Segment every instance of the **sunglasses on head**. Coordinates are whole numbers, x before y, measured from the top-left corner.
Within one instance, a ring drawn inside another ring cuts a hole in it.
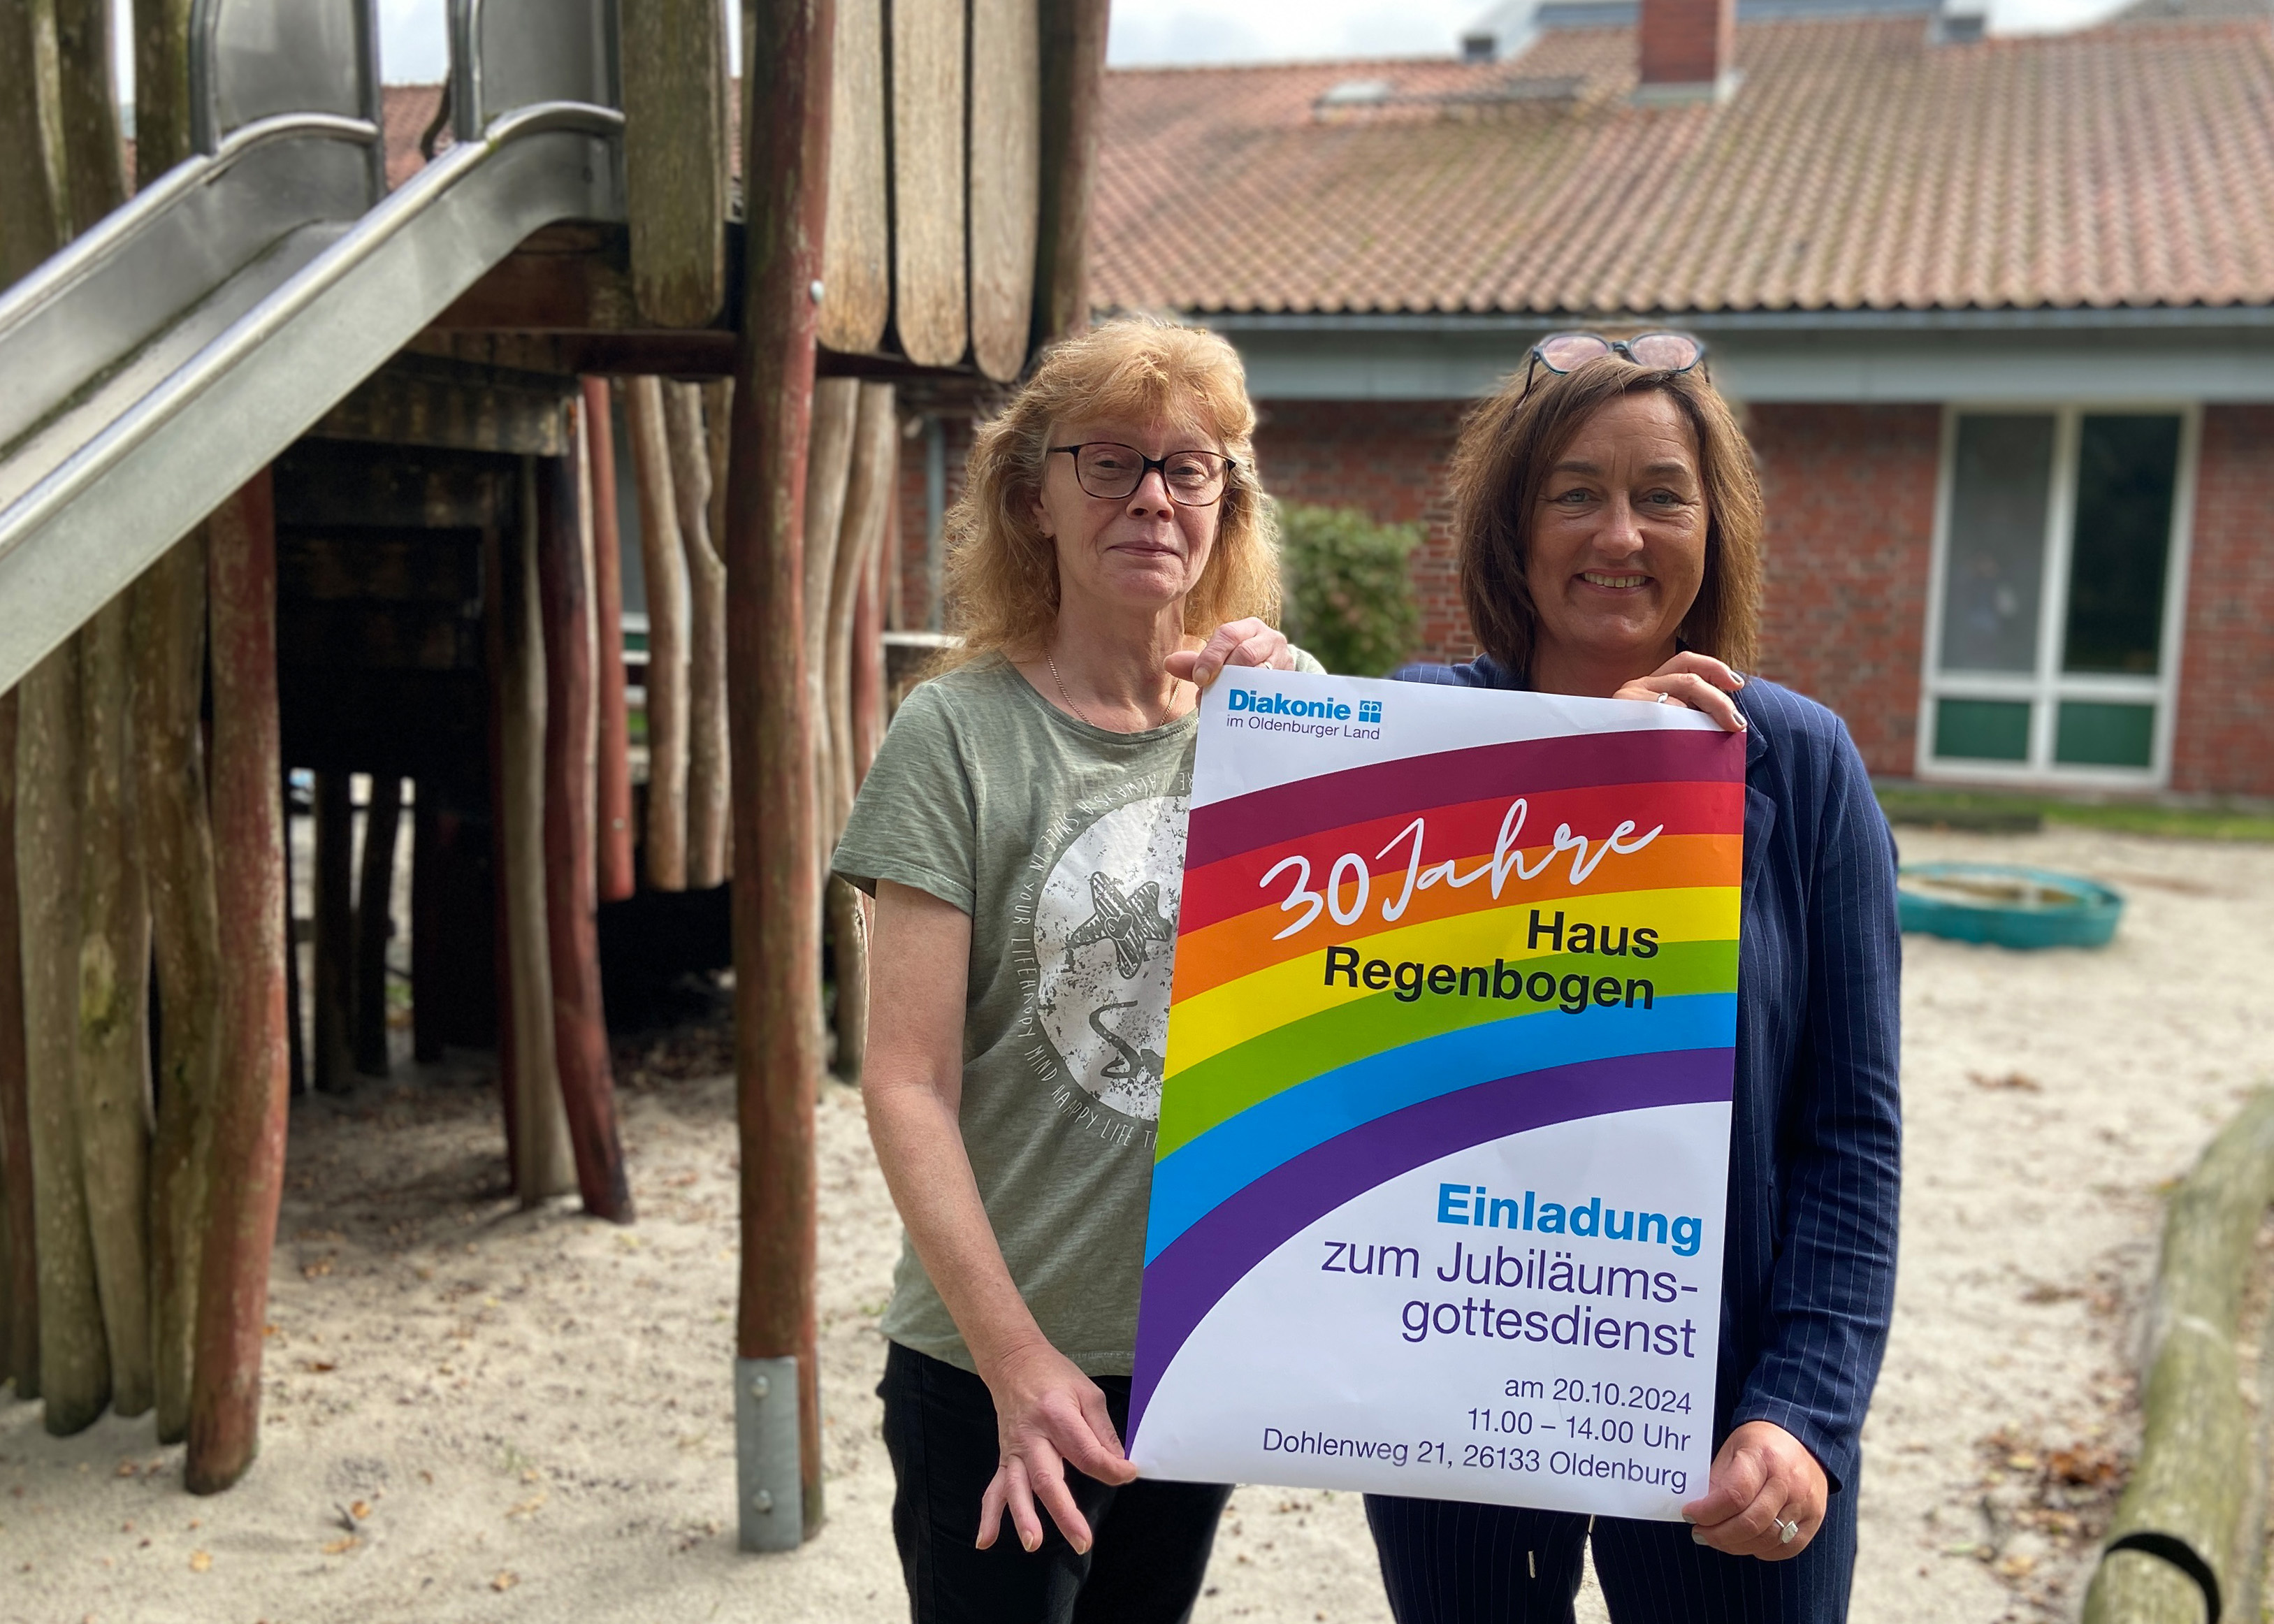
[[[1588,362],[1614,354],[1639,367],[1680,372],[1701,366],[1706,353],[1706,344],[1690,333],[1659,329],[1619,340],[1590,331],[1569,331],[1549,335],[1532,346],[1528,356],[1525,393],[1527,396],[1539,366],[1558,375],[1571,372]]]

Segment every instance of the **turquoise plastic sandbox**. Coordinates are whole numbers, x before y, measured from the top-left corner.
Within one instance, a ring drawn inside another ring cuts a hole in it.
[[[1930,863],[1904,866],[1899,873],[1899,913],[1901,929],[2021,950],[2104,946],[2111,940],[2124,907],[2124,898],[2112,890],[2080,876],[2021,866],[1962,863]]]

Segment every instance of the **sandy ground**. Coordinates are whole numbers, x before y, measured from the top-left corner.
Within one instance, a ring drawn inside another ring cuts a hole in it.
[[[730,1394],[735,1165],[730,1091],[708,1068],[701,1042],[683,1041],[623,1094],[625,1133],[640,1222],[629,1230],[589,1222],[564,1207],[524,1214],[506,1199],[494,1101],[478,1058],[297,1107],[268,1338],[264,1455],[237,1492],[204,1500],[181,1492],[179,1450],[156,1447],[147,1420],[108,1419],[74,1440],[49,1439],[34,1406],[0,1402],[0,1620],[296,1624],[332,1620],[885,1620],[906,1616],[886,1522],[891,1484],[872,1395],[896,1228],[852,1091],[832,1084],[820,1103],[822,1350],[830,1523],[796,1555],[749,1559],[734,1552]],[[1897,1327],[1867,1433],[1858,1620],[1982,1620],[2074,1616],[2091,1540],[2131,1439],[2131,1352],[2165,1186],[2274,1060],[2264,990],[2274,984],[2274,849],[2064,833],[2002,838],[1901,831],[1907,858],[1996,856],[2096,874],[2127,891],[2132,907],[2108,951],[2024,956],[1910,938],[1906,991],[1909,1148]],[[1388,1618],[1355,1496],[1250,1486],[1228,1514],[1199,1619],[1369,1623]]]

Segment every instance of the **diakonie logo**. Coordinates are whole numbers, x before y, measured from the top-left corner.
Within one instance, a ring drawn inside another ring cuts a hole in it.
[[[1345,721],[1354,718],[1362,723],[1380,723],[1382,718],[1382,702],[1371,700],[1359,702],[1354,708],[1352,704],[1337,699],[1296,700],[1284,695],[1235,688],[1229,692],[1227,708],[1230,712]]]

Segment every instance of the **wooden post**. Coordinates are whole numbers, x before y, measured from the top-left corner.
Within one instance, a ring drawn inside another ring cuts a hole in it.
[[[831,378],[814,385],[804,523],[803,627],[809,703],[816,721],[814,747],[817,789],[815,862],[825,877],[826,844],[832,837],[836,774],[831,760],[829,634],[831,602],[853,470],[862,385],[854,378]]]
[[[724,245],[728,193],[726,20],[722,0],[621,0],[620,31],[626,129],[624,137],[633,287],[639,311],[653,326],[697,327],[709,322],[724,304],[726,287]]]
[[[597,943],[593,811],[592,747],[597,718],[589,640],[591,603],[579,532],[580,477],[573,458],[547,459],[539,477],[538,590],[545,649],[546,723],[544,750],[543,860],[553,1043],[578,1188],[587,1212],[615,1222],[630,1222],[633,1214],[615,1111]]]
[[[726,507],[731,454],[731,424],[734,387],[732,378],[712,380],[699,387],[708,454],[711,493],[708,507],[708,532],[713,554],[719,560],[719,577],[717,627],[720,665],[719,695],[722,771],[726,778],[721,796],[731,793],[731,770],[724,765],[727,750],[725,731],[725,618],[723,542],[726,528]],[[730,811],[722,809],[719,878],[723,882],[731,876],[733,860],[733,822]]]
[[[679,530],[685,551],[690,603],[689,740],[687,803],[687,884],[705,890],[725,881],[729,788],[725,695],[725,568],[712,542],[710,523],[712,477],[700,389],[694,384],[672,382],[662,387]]]
[[[742,1359],[795,1359],[801,1518],[795,1530],[782,1530],[745,1499],[740,1519],[743,1548],[780,1548],[818,1532],[824,1513],[816,1356],[814,1103],[821,1071],[814,708],[808,695],[803,544],[817,311],[809,289],[820,272],[826,202],[833,0],[752,0],[744,8],[748,290],[737,359],[727,544],[730,726],[737,860],[733,887],[742,1250],[736,1349]],[[745,1441],[742,1463],[747,1484],[769,1440]]]
[[[922,365],[949,366],[960,362],[968,346],[966,0],[895,0],[890,8],[893,187],[894,320],[904,355]]]
[[[207,545],[202,527],[160,560],[132,590],[133,729],[140,770],[137,785],[162,1014],[156,1071],[157,1124],[150,1171],[154,1357],[158,1432],[162,1442],[177,1442],[186,1436],[198,1261],[204,1215],[216,1062],[215,1011],[218,982],[218,923],[200,700],[206,682]]]
[[[312,1086],[320,1093],[342,1094],[351,1091],[354,1064],[352,1035],[353,896],[353,813],[350,774],[328,770],[313,775],[313,1032],[311,1068]]]
[[[54,124],[58,93],[52,55],[52,10],[49,0],[0,0],[0,289],[20,279],[54,252],[64,237],[60,157]]]
[[[366,812],[355,915],[353,1044],[355,1070],[362,1075],[382,1079],[390,1073],[388,1023],[388,945],[391,935],[393,882],[403,801],[401,778],[390,772],[373,774]]]
[[[78,1060],[80,1143],[100,1292],[110,1355],[114,1407],[124,1416],[139,1416],[154,1403],[149,1290],[148,969],[151,938],[132,798],[133,764],[129,727],[132,690],[127,596],[123,594],[102,609],[82,631],[81,729],[82,771]]]
[[[983,373],[1001,382],[1015,380],[1024,367],[1032,325],[1038,227],[1041,71],[1038,0],[971,0],[969,206],[971,337],[974,357]]]
[[[293,811],[289,772],[279,783],[282,811],[283,844],[281,853],[284,869],[282,926],[285,944],[286,1011],[289,1087],[291,1096],[305,1095],[311,1089],[303,980],[300,970],[301,929],[295,897]]]
[[[880,348],[890,313],[892,274],[882,0],[839,0],[835,26],[832,98],[831,160],[818,342],[840,352],[869,353]]]
[[[1089,227],[1111,0],[1059,0],[1043,8],[1041,138],[1041,188],[1033,342],[1037,346],[1088,327],[1089,314],[1087,275]]]
[[[541,520],[536,458],[523,457],[516,519],[506,530],[501,578],[505,688],[501,721],[501,823],[497,832],[509,974],[514,1059],[511,1077],[516,1189],[525,1207],[577,1187],[557,1062],[545,865],[545,781],[548,651],[540,622],[538,571]]]
[[[410,911],[410,966],[414,1061],[421,1065],[440,1063],[445,1053],[440,1007],[447,996],[443,977],[445,945],[440,918],[443,857],[437,790],[431,780],[414,784]]]
[[[685,556],[680,537],[660,381],[645,376],[624,381],[622,391],[639,502],[642,557],[649,626],[645,688],[645,710],[649,765],[644,864],[651,888],[678,891],[686,888],[689,695]]]
[[[185,1478],[192,1492],[218,1492],[237,1481],[258,1450],[260,1386],[267,1282],[284,1170],[289,1086],[284,1023],[285,915],[281,741],[276,687],[275,509],[271,475],[264,470],[208,521],[214,713],[212,806],[221,946],[216,1018],[218,1066],[205,1234],[197,1302],[196,1344]]]
[[[897,515],[889,507],[886,515],[887,545],[876,547],[863,578],[855,618],[850,679],[854,767],[853,791],[855,796],[876,755],[887,724],[887,677],[882,636],[886,628],[890,566],[893,561],[889,544]],[[897,485],[897,466],[892,483]]]
[[[594,676],[598,689],[597,787],[598,897],[603,902],[627,899],[637,888],[633,861],[632,820],[621,597],[621,553],[610,389],[605,378],[587,377],[582,385],[594,538],[593,612],[597,659]]]
[[[57,45],[59,102],[69,220],[73,236],[86,231],[124,202],[127,194],[115,71],[112,0],[51,0]]]
[[[7,1344],[0,1366],[12,1378],[19,1401],[40,1396],[38,1285],[29,1114],[26,1093],[22,963],[16,861],[16,761],[19,699],[13,689],[0,695],[0,1191],[4,1191],[8,1246],[0,1261],[6,1273],[0,1294],[8,1299]]]
[[[27,1098],[39,1278],[41,1379],[47,1429],[58,1436],[74,1433],[91,1425],[109,1403],[111,1380],[87,1212],[76,1083],[80,765],[79,647],[73,638],[34,669],[19,684],[17,826],[18,876],[24,983]]]

